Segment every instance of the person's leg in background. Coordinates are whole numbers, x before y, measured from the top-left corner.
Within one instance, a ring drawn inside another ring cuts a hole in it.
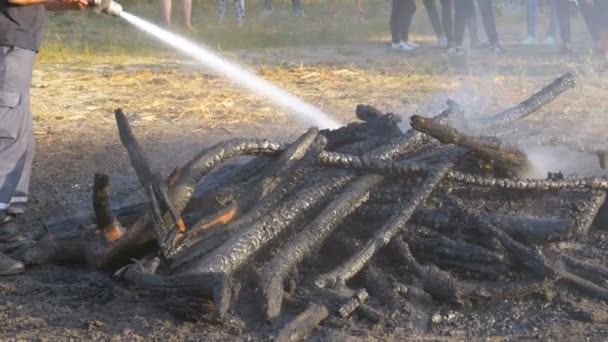
[[[356,8],[358,12],[360,17],[363,18],[365,17],[365,10],[362,3],[362,0],[354,0],[354,3]]]
[[[570,24],[571,8],[571,4],[570,0],[555,0],[556,8],[558,19],[560,34],[562,44],[561,53],[572,53],[571,42],[571,29]]]
[[[227,1],[229,0],[217,0],[218,10],[218,16],[220,21],[224,21],[226,18],[227,13],[228,9],[228,5]]]
[[[522,42],[522,44],[527,45],[533,45],[537,44],[537,18],[538,14],[539,4],[538,0],[526,0],[526,12],[527,32],[527,36]]]
[[[430,21],[434,31],[438,40],[439,47],[447,47],[447,39],[445,36],[442,25],[437,8],[435,0],[424,0],[423,2],[425,7]]]
[[[476,0],[482,17],[485,31],[488,38],[489,47],[491,51],[497,53],[501,53],[505,51],[500,44],[497,30],[493,4],[493,0]]]
[[[455,0],[454,3],[455,21],[454,40],[454,44],[448,49],[448,53],[457,55],[463,53],[464,34],[468,23],[471,19],[474,12],[474,0]]]
[[[183,0],[184,21],[184,22],[187,28],[191,29],[192,27],[192,0]]]
[[[401,34],[403,25],[403,21],[405,10],[405,0],[392,0],[391,5],[391,11],[389,24],[391,33],[392,43],[392,47],[395,49],[399,49],[412,50],[409,47],[401,44]]]
[[[470,1],[473,3],[470,6],[470,14],[465,25],[468,32],[469,36],[470,43],[472,47],[481,48],[485,45],[481,43],[479,37],[478,32],[477,15],[475,7],[474,1]],[[454,0],[455,2],[459,2],[461,0]]]
[[[171,22],[172,4],[172,0],[162,0],[163,17],[165,25],[167,26],[171,26]]]
[[[417,8],[416,5],[415,0],[406,0],[404,5],[405,7],[405,12],[403,21],[402,25],[401,39],[402,43],[406,44],[415,49],[419,47],[418,44],[410,40],[410,31],[412,20]]]
[[[597,13],[601,13],[604,15],[598,16],[598,22],[599,38],[597,47],[598,51],[602,56],[605,60],[608,68],[608,1],[596,1]]]
[[[580,0],[579,3],[579,7],[584,20],[590,34],[595,45],[599,40],[600,33],[599,30],[599,16],[604,15],[608,15],[608,13],[601,13],[600,14],[594,0],[593,4],[588,2],[585,0]]]
[[[556,0],[547,0],[547,5],[549,12],[549,23],[546,34],[544,39],[543,44],[547,45],[551,45],[551,46],[556,44],[556,40],[558,23],[557,10]]]
[[[449,45],[454,43],[454,29],[453,12],[454,14],[453,7],[453,0],[441,0],[442,21],[442,25],[443,31],[447,40],[448,44]]]
[[[294,13],[295,14],[300,16],[303,15],[303,10],[301,4],[301,0],[292,0],[292,9]]]
[[[272,0],[264,0],[264,10],[267,11],[272,11],[273,7],[273,5]]]
[[[241,27],[244,25],[245,17],[245,1],[243,0],[233,0],[236,20],[237,26]]]

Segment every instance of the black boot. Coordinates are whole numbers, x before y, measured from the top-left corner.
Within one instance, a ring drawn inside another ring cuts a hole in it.
[[[25,267],[23,263],[10,258],[2,253],[0,253],[0,276],[4,276],[17,274],[21,273],[25,271]]]
[[[19,229],[12,216],[8,216],[0,221],[0,252],[15,257],[19,256],[33,245],[33,241],[31,239],[27,238],[21,234]]]

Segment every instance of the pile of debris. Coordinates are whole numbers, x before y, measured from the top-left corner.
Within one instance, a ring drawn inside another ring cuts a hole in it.
[[[187,318],[198,319],[211,312],[219,323],[243,300],[254,304],[254,313],[284,326],[274,336],[282,342],[303,339],[330,315],[349,319],[355,313],[360,320],[382,321],[388,309],[426,300],[469,309],[488,299],[521,297],[565,285],[599,300],[608,300],[608,268],[566,254],[554,246],[563,241],[584,241],[605,201],[608,179],[565,177],[557,172],[544,179],[525,180],[516,178],[533,166],[522,151],[503,142],[511,124],[528,116],[574,85],[573,76],[565,74],[516,107],[488,118],[469,122],[486,136],[465,135],[451,124],[465,121],[462,108],[450,100],[445,111],[435,118],[411,117],[411,130],[401,133],[397,117],[360,104],[356,110],[360,121],[335,130],[310,129],[294,142],[286,145],[268,140],[234,139],[207,148],[182,167],[178,167],[166,180],[151,170],[123,112],[117,109],[116,118],[121,138],[148,198],[147,203],[111,211],[108,176],[96,174],[93,193],[94,217],[63,218],[46,224],[48,233],[29,254],[30,262],[82,262],[114,273],[129,285],[138,295]],[[256,156],[244,163],[219,167],[224,161],[239,156]],[[564,138],[536,137],[536,143],[564,144]],[[596,151],[603,166],[605,153]]]

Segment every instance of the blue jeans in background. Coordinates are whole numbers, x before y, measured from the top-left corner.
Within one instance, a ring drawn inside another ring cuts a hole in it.
[[[526,7],[527,18],[528,36],[531,37],[536,37],[537,27],[537,18],[539,6],[539,0],[526,0]],[[557,28],[557,13],[556,9],[555,0],[547,0],[549,9],[550,20],[547,32],[545,37],[555,37]]]

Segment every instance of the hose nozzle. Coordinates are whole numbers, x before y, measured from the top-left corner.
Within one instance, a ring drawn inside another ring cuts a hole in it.
[[[110,15],[119,17],[123,10],[122,6],[118,3],[112,0],[89,0],[89,4],[97,14],[102,12]]]

